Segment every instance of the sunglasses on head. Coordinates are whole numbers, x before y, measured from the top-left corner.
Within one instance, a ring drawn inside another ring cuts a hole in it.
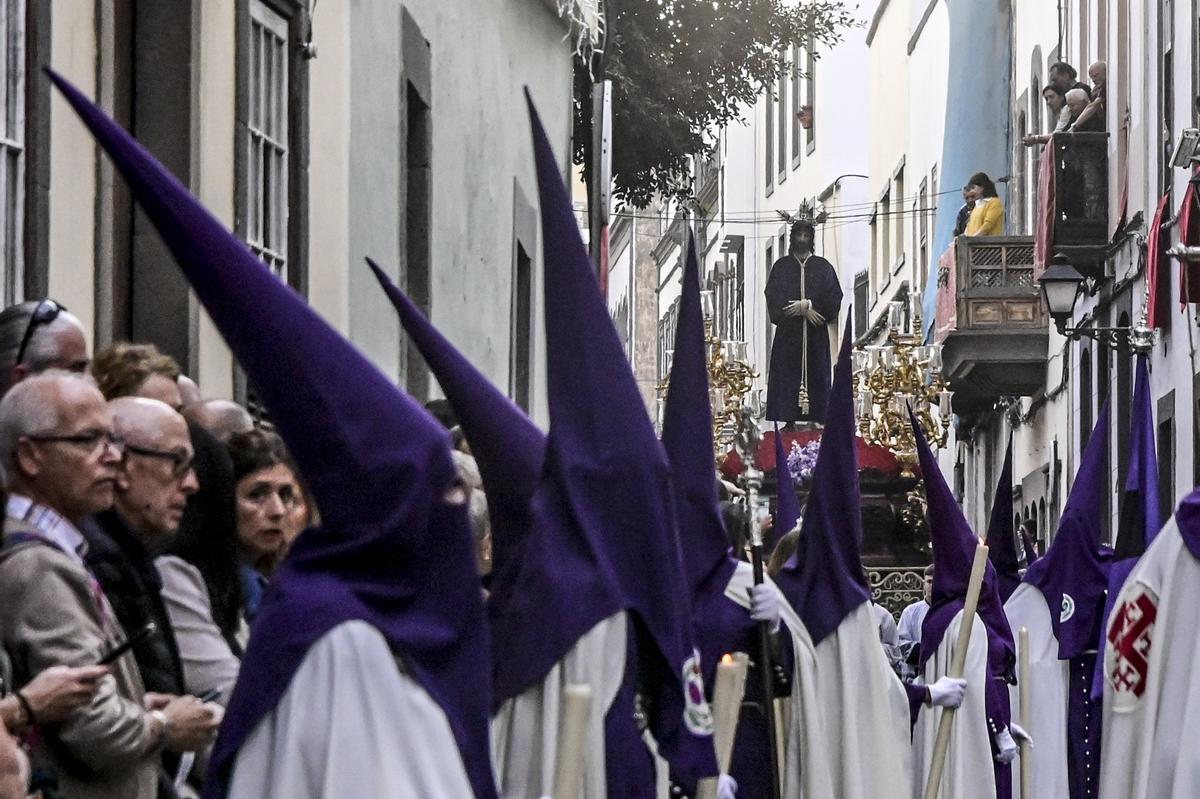
[[[26,352],[33,335],[38,326],[51,324],[62,312],[68,311],[66,307],[51,299],[47,298],[38,303],[29,319],[17,353],[15,365],[19,365],[23,363]]]

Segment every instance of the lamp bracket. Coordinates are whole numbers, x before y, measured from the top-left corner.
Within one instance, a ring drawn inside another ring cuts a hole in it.
[[[1149,353],[1153,346],[1153,330],[1146,327],[1076,327],[1068,328],[1063,325],[1058,325],[1059,334],[1068,336],[1071,340],[1078,341],[1084,338],[1088,338],[1119,352]]]

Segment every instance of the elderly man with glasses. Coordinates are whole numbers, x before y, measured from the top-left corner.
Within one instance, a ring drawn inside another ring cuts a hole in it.
[[[81,322],[62,305],[54,300],[48,299],[27,301],[9,307],[0,312],[0,396],[26,377],[51,369],[82,373],[88,369],[90,357],[85,331]]]
[[[125,444],[115,431],[112,412],[95,386],[83,376],[53,370],[21,381],[0,402],[0,459],[9,496],[0,565],[0,641],[10,656],[17,684],[53,665],[81,666],[98,664],[136,630],[123,630],[104,591],[86,565],[87,546],[79,528],[91,516],[110,508],[122,469]],[[195,698],[147,694],[133,655],[115,657],[91,700],[55,725],[43,726],[37,718],[29,720],[40,728],[32,754],[35,764],[56,774],[63,792],[74,799],[154,799],[157,794],[163,748],[182,753],[202,748],[213,738],[219,714]]]
[[[123,628],[130,633],[154,623],[157,633],[141,641],[132,650],[148,692],[184,694],[184,682],[178,647],[161,594],[162,585],[153,560],[170,542],[178,530],[189,496],[199,488],[192,466],[193,450],[186,421],[174,410],[159,400],[136,397],[124,397],[110,401],[116,435],[124,442],[124,458],[116,470],[113,507],[96,516],[94,524],[84,526],[83,532],[88,543],[87,564],[99,581]]]

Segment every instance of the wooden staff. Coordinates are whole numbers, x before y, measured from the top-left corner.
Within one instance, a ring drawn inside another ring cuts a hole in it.
[[[1029,631],[1025,626],[1019,629],[1018,646],[1019,655],[1018,670],[1018,682],[1020,723],[1029,729],[1032,702],[1031,677],[1029,646]],[[1022,738],[1019,743],[1020,755],[1020,795],[1022,799],[1032,799],[1032,770],[1030,741],[1026,738]]]
[[[948,677],[961,678],[964,670],[966,657],[988,557],[988,548],[981,540],[977,545],[964,604],[957,642],[953,652]],[[945,707],[940,718],[927,782],[924,793],[924,799],[937,799],[950,741],[956,708]]]
[[[714,734],[714,745],[720,773],[726,775],[729,771],[748,670],[748,654],[739,652],[725,655],[717,666],[713,696]],[[698,786],[698,799],[717,799],[717,779],[705,779]]]
[[[557,756],[555,766],[552,796],[556,799],[577,799],[581,796],[585,757],[584,749],[593,695],[592,686],[585,684],[569,684],[562,688]]]

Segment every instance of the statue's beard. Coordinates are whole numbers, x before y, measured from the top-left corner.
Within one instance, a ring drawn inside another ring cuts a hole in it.
[[[795,252],[800,255],[807,255],[813,253],[813,247],[810,242],[800,241],[794,245]]]

